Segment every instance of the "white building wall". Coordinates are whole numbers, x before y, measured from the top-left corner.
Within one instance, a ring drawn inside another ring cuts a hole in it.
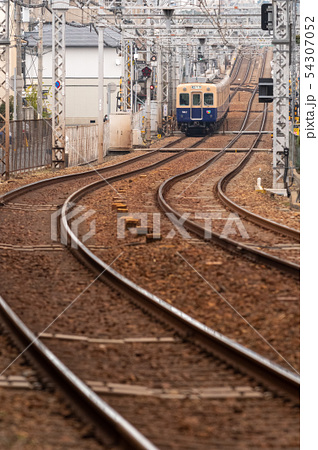
[[[98,78],[98,49],[93,47],[92,48],[66,47],[66,54],[65,62],[66,68],[66,78]],[[121,69],[120,58],[117,54],[115,48],[104,48],[104,77],[119,78],[121,75]],[[37,78],[37,69],[38,65],[36,56],[26,54],[26,68],[27,78]],[[52,53],[51,51],[43,55],[43,78],[52,78]]]
[[[98,120],[98,48],[74,48],[66,47],[66,84],[65,88],[66,98],[66,125],[76,125],[93,123]],[[107,86],[110,82],[116,85],[116,91],[111,94],[110,101],[111,108],[110,113],[116,113],[116,97],[119,90],[119,81],[121,74],[121,69],[120,60],[114,48],[104,48],[104,110],[106,115],[108,111]],[[26,55],[26,85],[37,83],[37,56]],[[43,57],[43,88],[47,89],[51,87],[52,79],[52,52],[48,52]]]

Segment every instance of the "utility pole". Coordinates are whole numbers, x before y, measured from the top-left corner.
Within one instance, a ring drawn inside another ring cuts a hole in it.
[[[41,11],[39,19],[39,29],[38,52],[38,76],[37,99],[37,113],[38,119],[42,119],[43,117],[43,101],[42,97],[43,71],[43,8],[41,8]]]
[[[16,89],[17,113],[17,120],[23,120],[22,109],[22,90],[23,86],[22,75],[22,52],[21,41],[22,35],[21,24],[22,20],[21,13],[21,6],[16,3],[15,6],[16,20],[15,24],[16,24],[15,32],[16,36]]]
[[[193,29],[193,25],[189,24],[185,26],[186,36],[186,40],[185,59],[185,78],[184,82],[189,82],[190,74],[190,50],[191,46],[190,41],[190,35]]]
[[[163,95],[162,74],[162,51],[160,47],[161,46],[158,46],[157,59],[157,75],[158,79],[157,92],[157,100],[158,122],[158,131],[161,135],[162,134],[162,130],[163,122],[162,123],[163,115],[163,110],[162,112],[163,104]]]
[[[172,56],[171,35],[171,19],[174,12],[174,8],[165,8],[167,9],[163,9],[164,14],[166,17],[166,24],[168,36],[168,91],[168,114],[172,116],[173,110],[172,103],[172,99],[173,95],[172,94],[173,90],[172,63]]]
[[[10,160],[9,156],[10,148],[10,99],[9,76],[9,47],[10,43],[9,24],[9,0],[0,0],[0,76],[0,101],[5,103],[5,115],[0,114],[0,118],[3,125],[0,126],[0,133],[5,137],[4,142],[0,140],[0,167],[4,168],[1,173],[5,180],[9,179],[10,168],[9,165]]]
[[[65,167],[65,19],[66,11],[69,7],[69,1],[52,0],[52,7],[53,12],[52,19],[52,60],[53,64],[52,71],[52,90],[53,94],[52,117],[52,169],[61,169]]]
[[[99,23],[98,28],[98,164],[103,163],[103,130],[104,124],[103,120],[104,116],[104,28],[103,24]]]
[[[146,137],[146,142],[150,142],[151,140],[151,92],[150,88],[151,82],[151,77],[147,77],[146,84],[146,132],[145,139]],[[147,67],[150,63],[150,41],[149,36],[147,40],[146,53],[146,61]],[[150,26],[150,20],[148,17],[146,20],[146,25]],[[153,76],[152,72],[150,76]]]
[[[172,59],[171,57],[173,75],[172,76],[172,116],[175,117],[176,115],[176,92],[178,83],[179,67],[179,49],[180,48],[176,47],[174,52],[172,52]]]

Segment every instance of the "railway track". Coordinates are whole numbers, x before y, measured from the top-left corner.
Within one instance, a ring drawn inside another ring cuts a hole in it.
[[[51,214],[58,206],[51,203],[48,208],[46,205],[39,205],[40,200],[39,192],[42,192],[42,199],[44,196],[43,191],[49,189],[48,197],[56,196],[54,186],[62,186],[66,191],[74,189],[74,183],[77,188],[79,179],[86,183],[88,179],[97,179],[101,176],[92,171],[76,174],[45,180],[20,188],[5,195],[1,198],[2,212],[13,214],[40,214]],[[1,313],[4,321],[11,330],[11,332],[21,349],[27,347],[29,343],[34,341],[34,337],[30,333],[17,318],[6,303],[1,299],[2,312]],[[102,174],[120,169],[128,165],[132,166],[137,163],[148,161],[152,158],[159,159],[159,161],[149,166],[154,168],[159,166],[180,156],[182,152],[167,157],[164,155],[159,156],[159,150],[107,168],[102,170]],[[48,372],[56,373],[55,382],[60,375],[61,379],[58,383],[63,389],[63,384],[72,397],[78,395],[73,392],[83,390],[83,386],[79,384],[71,389],[68,378],[72,378],[72,375],[66,373],[63,377],[62,372],[55,367],[56,363],[51,354],[48,358],[46,354],[46,361],[43,359],[43,368],[41,363],[42,371],[44,366],[48,367]],[[1,246],[10,251],[37,251],[44,252],[53,250],[52,246],[43,244],[35,247],[31,245],[26,237],[26,246],[9,243]],[[93,418],[95,414],[93,411],[98,405],[98,398],[93,396],[90,405],[85,403],[85,410],[89,410]],[[117,416],[115,412],[108,413],[104,406],[104,414],[108,414],[112,419]],[[39,350],[37,345],[32,345],[32,350],[37,354]],[[137,169],[136,173],[141,172],[147,168],[141,169]],[[140,448],[150,448],[148,444]],[[130,445],[133,442],[129,436]],[[71,187],[66,185],[71,183]],[[55,246],[60,250],[60,246]],[[129,424],[125,427],[129,429]],[[79,398],[80,403],[83,401]],[[88,397],[85,402],[89,401]]]
[[[237,167],[221,178],[216,187],[217,193],[222,202],[233,211],[239,213],[243,217],[247,218],[262,227],[292,238],[299,241],[299,232],[250,212],[231,201],[225,194],[225,189],[230,180],[242,170],[251,157],[253,151],[259,140],[265,124],[267,110],[265,106],[259,132],[246,155]],[[210,240],[215,243],[229,250],[248,257],[257,262],[264,263],[284,271],[291,273],[299,278],[299,265],[268,254],[263,251],[254,248],[241,242],[229,239],[215,232],[211,234]],[[247,107],[247,112],[239,132],[223,150],[200,166],[191,170],[188,172],[171,178],[163,183],[160,187],[158,193],[158,203],[165,212],[172,214],[180,220],[182,214],[168,204],[165,198],[168,192],[176,183],[200,173],[220,159],[225,153],[227,149],[231,148],[240,137],[246,126],[254,99],[257,91],[256,86]],[[206,239],[206,230],[203,226],[190,220],[186,220],[183,225],[202,239]],[[263,63],[262,72],[264,69],[265,59],[263,59]]]
[[[220,403],[232,398],[251,420],[254,402],[261,399],[264,407],[268,408],[268,399],[274,402],[277,411],[284,411],[283,402],[273,399],[267,389],[297,402],[299,395],[299,381],[298,377],[208,328],[122,276],[94,255],[73,233],[68,217],[71,210],[70,206],[106,182],[100,181],[79,189],[65,201],[61,212],[62,230],[68,237],[71,251],[83,262],[96,271],[100,279],[115,287],[156,318],[154,327],[158,329],[153,336],[142,336],[135,330],[136,336],[96,336],[95,322],[93,321],[84,335],[81,329],[87,322],[86,316],[82,317],[78,331],[74,325],[71,333],[67,334],[67,327],[56,333],[44,333],[41,338],[55,344],[51,346],[64,357],[60,342],[67,343],[68,355],[81,351],[81,344],[88,344],[109,347],[116,353],[115,347],[122,344],[117,341],[136,346],[132,349],[135,359],[141,358],[141,367],[150,361],[151,375],[158,374],[158,369],[167,361],[172,362],[177,356],[184,355],[181,367],[171,369],[168,365],[163,367],[161,378],[155,382],[149,377],[149,373],[136,370],[139,376],[136,384],[129,382],[129,373],[120,374],[125,382],[102,382],[93,370],[91,380],[87,380],[86,368],[78,368],[75,361],[71,362],[85,380],[84,384],[64,367],[18,320],[1,298],[1,312],[8,326],[14,328],[15,336],[20,326],[20,345],[25,346],[34,341],[39,345],[32,345],[29,350],[50,378],[55,371],[56,378],[61,377],[60,387],[66,392],[72,392],[72,401],[76,409],[86,413],[94,423],[95,432],[109,445],[109,434],[105,432],[105,424],[115,431],[116,439],[122,440],[127,448],[156,448],[156,443],[161,448],[169,448],[176,445],[180,448],[217,448],[226,442],[226,430],[222,437],[217,438],[214,432],[212,441],[200,430],[199,423],[203,416],[208,421],[209,405],[221,407]],[[154,430],[150,423],[144,424],[136,414],[136,403],[142,409],[145,398],[150,398],[154,407],[160,411],[160,404],[179,406],[180,416],[176,419],[180,426],[177,430],[161,417],[157,420],[157,428],[167,430],[166,437]],[[152,442],[139,433],[131,425],[93,393],[94,389],[104,398],[115,404],[139,423]],[[205,415],[196,410],[189,422],[183,423],[181,417],[194,411],[198,398],[208,408]],[[143,169],[136,170],[107,179],[108,184],[143,173]],[[23,193],[22,189],[3,199],[3,206],[15,200]],[[146,343],[159,347],[159,351],[152,359],[145,347]],[[149,319],[147,315],[144,322],[138,322],[138,329],[147,329]],[[275,423],[269,408],[265,417],[273,427]],[[295,423],[295,416],[289,411],[288,424]],[[41,352],[45,354],[48,361],[45,369]],[[159,330],[158,321],[168,325]],[[131,361],[131,356],[126,355],[125,366]],[[211,372],[216,374],[211,388]],[[86,398],[77,396],[80,391],[86,394]],[[184,377],[176,377],[176,372],[184,373]],[[197,345],[206,352],[203,356]],[[172,330],[179,330],[177,338]],[[159,161],[155,167],[159,167],[164,161]],[[253,436],[251,443],[258,444]],[[120,300],[115,295],[114,304]],[[178,156],[186,155],[184,150]],[[58,375],[57,368],[63,368]],[[245,374],[257,381],[251,381]],[[242,408],[241,399],[246,402]],[[123,314],[124,308],[117,313]],[[168,157],[169,161],[177,158]],[[259,383],[267,388],[260,388]],[[131,322],[136,321],[133,315]],[[130,403],[127,398],[134,399]],[[248,423],[243,425],[248,429]],[[187,401],[187,408],[183,403]]]
[[[195,336],[195,341],[199,342],[208,350],[232,364],[237,358],[240,359],[244,354],[239,355],[239,348],[235,346],[232,347],[230,342],[224,336],[220,336],[220,340],[216,339],[213,330],[208,331],[209,337],[205,343],[205,336],[206,326],[194,322],[192,318],[186,318],[182,312],[177,310],[175,315],[174,309],[168,304],[148,293],[114,270],[93,254],[76,236],[72,231],[67,218],[70,204],[76,204],[81,198],[99,187],[99,183],[81,189],[70,196],[63,205],[62,214],[62,224],[64,232],[68,235],[70,245],[73,244],[73,251],[80,260],[84,261],[89,266],[94,268],[98,273],[102,273],[107,277],[107,281],[113,285],[134,297],[143,308],[150,308],[150,311],[157,310],[165,312],[165,321],[170,322],[179,329],[183,327],[182,334],[185,336],[189,335]],[[245,355],[239,366],[247,371],[251,370],[250,374],[255,377],[260,367],[261,367],[259,376],[267,383],[272,379],[274,385],[284,387],[294,396],[299,387],[298,382],[298,377],[286,372],[287,378],[283,379],[282,383],[277,380],[285,372],[276,366],[278,378],[274,381],[275,375],[267,373],[265,366],[271,369],[274,367],[270,362],[263,359],[264,366],[261,365],[262,358],[258,358],[255,354],[255,359],[252,363],[250,369],[247,369],[249,365],[245,359],[246,354],[253,355],[245,349],[243,352]],[[228,349],[232,355],[226,356],[226,351],[223,345],[227,341],[229,345]],[[186,324],[186,327],[180,326],[180,322]],[[252,356],[250,362],[254,359]]]
[[[242,61],[240,65],[236,75],[234,78],[232,83],[234,90],[230,95],[230,102],[241,88],[242,89],[245,90],[244,85],[251,70],[252,66],[252,59],[249,59],[247,64],[247,68],[242,80],[240,80],[240,81],[236,87],[234,88],[235,83],[234,80],[239,77],[238,76],[240,72],[242,65]]]
[[[241,391],[235,389],[235,382],[233,387],[233,381],[230,385],[224,386],[224,384],[213,392],[207,392],[203,390],[200,394],[202,396],[207,395],[205,396],[215,397],[221,394],[221,398],[225,396],[234,396],[234,397],[239,394],[241,396],[244,389]],[[250,394],[250,398],[254,395],[256,398],[259,394],[255,386],[251,388],[251,386],[247,385],[244,386],[244,387],[248,393],[246,396],[247,399]],[[162,393],[160,395],[168,396],[172,396],[175,395],[175,389],[172,388],[172,391],[166,390],[159,391]],[[117,389],[124,389],[128,390],[128,394],[126,395],[132,395],[132,391],[137,388],[133,386],[132,385],[130,392],[127,386],[123,388],[122,386],[118,386],[118,382],[117,384]],[[212,344],[206,344],[208,343],[203,344],[203,342],[206,338],[208,336],[202,337],[203,336],[195,338],[202,344],[200,345],[208,346]],[[179,312],[179,318],[173,318],[172,321],[173,322],[177,321],[177,323],[180,319],[181,318],[183,322],[185,318],[185,316],[183,313]],[[159,303],[161,309],[164,304],[165,303],[160,300],[161,299],[157,299],[157,303],[156,301],[156,297],[152,296],[157,304],[157,306],[154,308],[157,309]],[[245,352],[243,351],[241,356],[243,356],[248,359],[252,356],[253,356],[253,353],[248,352],[244,355]],[[201,327],[201,333],[203,330],[205,335],[208,331],[207,328],[199,324],[198,325],[199,330]],[[223,346],[228,343],[227,339],[221,337],[220,343],[221,341]],[[143,448],[141,445],[139,441],[139,443],[134,442],[134,448]],[[182,396],[188,395],[184,393],[189,391],[187,391],[181,390],[177,395]],[[68,386],[63,388],[69,392],[73,392],[74,387],[72,389]],[[291,383],[296,382],[296,385],[297,386],[297,376],[294,380],[292,376],[290,381]],[[211,336],[207,339],[210,340],[212,336],[215,338],[215,333],[212,331],[210,331]],[[3,305],[2,311],[6,310],[8,313],[8,308],[2,303],[2,307]],[[273,367],[274,366],[269,363],[268,364],[268,369],[271,371]],[[53,368],[49,367],[48,371],[51,375],[52,377]],[[189,329],[188,331],[182,330],[184,331],[180,334],[185,333],[185,335],[189,335]],[[92,397],[91,392],[87,389],[86,388],[86,392],[90,392],[89,393],[90,400]],[[95,416],[96,415],[96,411],[94,411],[94,416],[91,412],[90,415],[91,418]],[[189,318],[189,323],[193,325],[194,321]],[[281,373],[281,375],[286,376],[286,371],[285,373],[284,370]],[[279,389],[280,391],[280,387],[276,384],[275,390]],[[107,389],[112,389],[108,386],[105,387],[105,391],[106,393]],[[24,347],[27,343],[24,338],[23,341]],[[152,448],[150,447],[149,447],[149,443],[147,443],[146,447],[143,447],[146,448]],[[284,379],[284,385],[286,388],[286,379]],[[63,222],[65,219],[66,215],[62,215],[63,217]],[[79,401],[73,399],[72,401],[76,403]],[[85,408],[88,412],[92,410],[86,408],[86,405]],[[79,249],[81,249],[81,244],[79,241]],[[142,307],[143,309],[146,308],[145,303]],[[169,307],[168,310],[173,310],[174,308]],[[267,383],[270,379],[270,377],[266,377],[267,379]],[[106,415],[105,414],[105,407],[102,414]],[[34,348],[35,350],[35,347],[31,346],[30,350]],[[132,445],[130,440],[128,446]],[[82,195],[82,193],[77,193],[77,195]],[[287,373],[287,378],[291,375]],[[138,394],[142,396],[142,392],[138,392],[140,393]],[[72,201],[76,199],[75,198],[73,199],[68,199]],[[30,336],[28,337],[31,339],[34,337]],[[293,396],[294,395],[290,393],[287,395],[291,395]],[[127,288],[131,289],[131,285]],[[96,409],[96,405],[92,408]],[[58,349],[60,346],[60,344],[58,344]],[[216,352],[215,348],[214,350],[214,354]],[[224,349],[222,349],[222,354],[224,351]],[[34,352],[36,353],[39,351],[37,350]],[[244,367],[246,364],[246,362],[244,362]],[[222,378],[224,378],[224,374],[223,373]],[[64,374],[63,379],[66,378]],[[104,416],[103,421],[106,420]],[[109,437],[108,437],[104,439],[108,439],[109,441]],[[123,395],[122,391],[121,390],[121,395]],[[76,339],[76,336],[72,337]],[[231,362],[232,365],[233,361],[231,357],[232,363]],[[159,395],[158,393],[156,390],[157,394],[155,395]],[[114,418],[114,414],[110,414],[113,416]],[[64,339],[65,337],[65,332],[64,334]],[[149,390],[151,388],[148,388],[148,392]],[[144,392],[145,396],[147,394]],[[193,330],[190,332],[193,333]],[[74,379],[74,376],[71,377]],[[66,205],[64,205],[65,207],[66,209]],[[116,285],[118,288],[117,284],[116,282]],[[168,319],[164,319],[165,321]],[[222,358],[223,360],[224,362],[224,358]],[[263,362],[265,361],[261,359]],[[241,380],[239,380],[240,382],[241,384]],[[297,387],[296,388],[296,392],[297,391]],[[148,393],[147,395],[149,395],[149,391]],[[94,423],[94,427],[96,426]],[[118,425],[117,423],[117,427],[118,429]],[[7,319],[5,320],[8,320],[8,316]],[[246,369],[245,367],[244,372]],[[260,379],[259,376],[258,379]],[[144,390],[147,391],[147,389]],[[129,439],[131,439],[130,436]],[[148,300],[147,303],[148,305]],[[179,328],[180,324],[178,327]],[[171,335],[170,338],[171,340]],[[46,350],[45,351],[47,354]],[[51,355],[50,358],[51,360]],[[191,366],[193,365],[192,363]],[[78,387],[77,390],[79,389]],[[81,402],[83,401],[82,399]]]
[[[147,198],[148,200],[148,195],[142,198],[146,199],[146,203],[144,209],[141,201],[141,203],[137,201],[133,200],[133,197],[139,197],[143,194],[140,193],[143,192],[149,192],[149,195],[151,195],[149,191],[154,189],[153,185],[155,185],[155,180],[160,178],[160,174],[159,173],[156,177],[154,176],[151,177],[148,182],[148,186],[145,182],[143,185],[143,191],[142,190],[137,188],[132,190],[130,189],[132,197],[128,196],[131,197],[125,201],[128,201],[130,206],[128,210],[139,211],[149,211],[150,206],[148,206],[151,202],[148,203]],[[133,276],[136,283],[139,284],[138,277],[139,276],[140,276],[142,280],[143,286],[150,290],[152,290],[152,286],[150,282],[151,278],[152,279],[154,284],[155,282],[155,273],[160,279],[160,271],[156,271],[154,265],[152,265],[152,269],[150,270],[155,270],[154,273],[150,279],[149,281],[147,277],[150,277],[149,270],[148,272],[146,265],[143,270],[137,271],[135,276],[134,277],[134,272],[133,270],[129,270],[129,266],[123,264],[119,267],[119,271],[123,270],[128,276]],[[170,296],[173,296],[174,303],[178,299],[174,296],[173,291],[173,289],[169,289],[166,282],[165,285],[161,288],[163,289],[157,289],[156,291],[158,296],[163,296],[163,298],[173,298]],[[281,293],[281,294],[277,296],[278,298],[278,302],[284,301],[284,302],[288,300],[289,302],[289,295],[292,302],[297,301],[294,294]],[[106,233],[105,232],[105,237],[100,239],[99,240],[100,245],[108,245],[111,249],[111,245],[112,239],[116,238],[113,233],[112,237],[108,237]],[[140,239],[142,238],[136,238],[138,239],[132,241],[130,245],[137,245],[136,249],[137,248],[146,250],[142,250],[148,253],[145,247],[142,247],[146,244],[140,244]],[[131,252],[130,251],[131,255],[130,257],[133,265],[133,267],[139,268],[140,262],[140,261],[135,262],[135,257],[133,252]],[[205,315],[203,305],[200,305],[200,308],[202,308],[202,314],[200,318],[200,320],[204,320]],[[158,258],[158,255],[156,251],[156,257],[155,255],[156,260],[161,261],[161,264],[164,264],[165,268],[167,266],[161,258]],[[103,251],[99,251],[99,255],[103,260],[106,255]],[[177,286],[178,284],[178,289],[183,289],[179,285],[178,279],[173,278],[174,282]],[[94,203],[95,201],[93,196],[92,195],[89,199],[89,201],[94,205],[99,203]],[[206,255],[202,255],[203,258],[208,260],[209,262],[209,252],[207,248],[207,253]],[[110,227],[115,227],[112,224],[111,220],[107,220],[107,226]],[[127,189],[127,184],[123,183],[118,186],[122,186],[123,188]],[[175,270],[175,268],[174,264],[171,264],[171,271]],[[285,347],[280,351],[288,351],[287,347],[283,346]],[[224,284],[224,279],[222,282],[225,286],[228,291],[229,287]],[[273,284],[273,289],[275,284],[273,280],[269,283]],[[274,304],[270,307],[275,309],[276,307]],[[156,211],[156,209],[150,209],[150,211]],[[165,230],[163,230],[163,237],[165,233]],[[163,248],[165,248],[165,244],[163,242]],[[167,245],[167,248],[171,247],[171,245]],[[146,270],[146,276],[143,275]],[[248,295],[254,295],[252,292]],[[97,194],[94,198],[98,198]],[[218,260],[215,264],[219,264]],[[262,348],[261,352],[264,353],[263,349]],[[181,276],[179,273],[177,277]],[[227,331],[222,331],[226,333],[227,335]],[[296,365],[297,367],[297,361],[295,361]],[[215,258],[218,259],[216,254]],[[169,244],[169,241],[167,241],[167,244]],[[251,281],[254,283],[255,281],[256,280]],[[200,294],[202,295],[206,295],[206,293],[204,294]],[[297,316],[297,312],[295,316],[296,318]],[[141,183],[141,180],[138,182]],[[171,249],[172,253],[174,252]],[[277,345],[277,342],[274,344]],[[258,348],[257,351],[260,351]],[[237,263],[235,264],[239,264],[241,263]],[[297,326],[296,324],[295,322],[295,326]],[[293,348],[295,347],[291,347],[289,348]],[[107,206],[106,204],[104,207]],[[178,249],[178,246],[174,246],[177,247]],[[138,246],[141,245],[141,247]],[[277,290],[274,291],[277,292]],[[160,248],[160,243],[159,246]],[[170,254],[170,249],[169,252]],[[264,298],[263,301],[265,300]],[[191,312],[192,314],[192,309]]]

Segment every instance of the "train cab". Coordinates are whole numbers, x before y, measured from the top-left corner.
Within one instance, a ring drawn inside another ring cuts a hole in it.
[[[198,132],[201,134],[209,131],[215,129],[217,122],[224,116],[224,112],[228,107],[228,99],[229,89],[226,89],[226,85],[222,81],[218,85],[211,83],[188,83],[180,84],[177,88],[177,102],[176,106],[177,118],[177,122],[180,129],[187,134]]]

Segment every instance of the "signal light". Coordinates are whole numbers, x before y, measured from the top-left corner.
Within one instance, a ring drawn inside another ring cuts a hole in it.
[[[258,82],[259,90],[259,102],[262,103],[268,103],[273,102],[273,79],[271,78],[259,78],[259,84]]]
[[[152,72],[151,68],[150,68],[147,66],[142,69],[142,74],[144,77],[148,78],[150,77]]]
[[[151,61],[155,62],[157,59],[156,55],[152,55],[151,57]]]
[[[263,3],[261,6],[261,29],[264,30],[272,30],[273,28],[273,8],[271,3]]]
[[[150,85],[150,90],[154,90],[154,85]]]

